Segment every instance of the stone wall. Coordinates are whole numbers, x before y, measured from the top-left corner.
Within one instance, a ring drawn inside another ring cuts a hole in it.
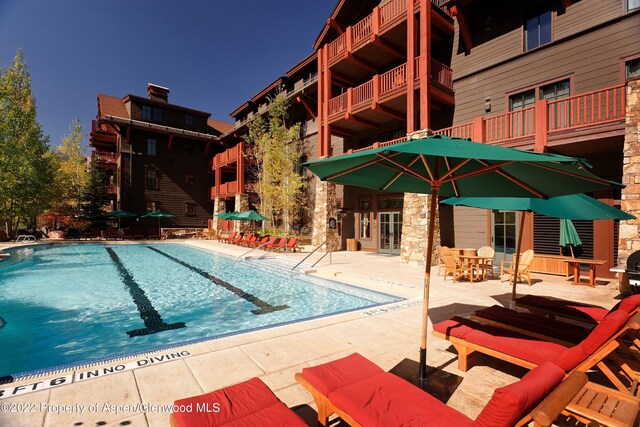
[[[219,198],[215,198],[214,201],[214,205],[212,221],[212,225],[214,230],[218,231],[221,227],[219,222],[222,221],[215,215],[220,214],[227,212],[226,211],[226,207],[224,201],[224,199]]]
[[[409,193],[405,193],[404,197],[402,235],[401,246],[401,258],[403,262],[415,261],[421,264],[425,263],[425,256],[427,245],[429,214],[428,214],[431,195]],[[434,253],[432,259],[432,264],[437,263],[435,247],[440,241],[440,230],[437,210],[434,234]]]
[[[249,200],[248,195],[244,194],[235,194],[235,212],[243,212],[249,210]],[[249,231],[251,225],[251,221],[234,221],[234,231],[239,232],[245,232]]]
[[[637,217],[639,219],[620,222],[618,264],[624,265],[628,256],[633,252],[640,250],[640,80],[635,80],[627,83],[627,95],[624,148],[623,153],[623,174],[622,181],[626,186],[622,191],[621,209],[626,212]]]
[[[329,182],[316,180],[315,195],[315,201],[313,219],[313,225],[312,244],[314,247],[319,245],[326,240],[327,244],[325,248],[335,251],[340,249],[337,229],[329,228],[328,223],[330,218],[337,218],[336,195],[336,184]]]

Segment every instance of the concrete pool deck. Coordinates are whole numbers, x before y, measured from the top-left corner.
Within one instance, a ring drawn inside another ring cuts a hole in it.
[[[302,267],[308,273],[403,297],[408,300],[382,307],[357,311],[203,342],[173,350],[158,351],[156,356],[188,350],[190,355],[166,362],[148,363],[142,367],[0,400],[0,425],[4,427],[27,426],[169,426],[169,413],[161,405],[170,405],[174,400],[204,393],[257,376],[261,378],[285,404],[296,409],[311,425],[315,425],[315,407],[309,393],[295,382],[294,374],[304,368],[358,352],[388,370],[405,361],[417,361],[420,335],[421,300],[424,266],[402,263],[399,257],[360,252],[338,252],[326,257],[314,268]],[[468,373],[457,370],[456,355],[449,343],[428,335],[428,364],[464,378],[446,404],[473,418],[480,412],[496,388],[516,381],[526,371],[483,355],[475,358]],[[467,315],[480,308],[495,304],[508,305],[511,286],[496,279],[473,283],[444,281],[434,267],[430,296],[430,323],[444,320],[454,315]],[[534,294],[569,299],[611,307],[619,293],[615,280],[595,288],[571,285],[565,277],[533,274],[534,286],[518,285],[519,295]],[[188,240],[184,244],[238,256],[247,249],[212,241]],[[37,383],[72,374],[72,370],[25,379],[1,385],[0,389],[27,388]],[[137,358],[94,365],[74,370],[85,371],[141,359]],[[308,254],[268,254],[295,263]],[[309,259],[313,262],[322,255],[315,254]],[[256,251],[252,255],[258,256],[265,253]]]

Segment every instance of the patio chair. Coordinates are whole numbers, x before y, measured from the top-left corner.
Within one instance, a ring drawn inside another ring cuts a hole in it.
[[[226,236],[219,235],[219,241],[223,243],[227,243],[231,240],[235,238],[237,233],[236,232],[232,232],[230,235]]]
[[[438,268],[437,275],[441,275],[441,271],[444,272],[445,268],[446,268],[444,258],[444,248],[449,249],[448,247],[440,245],[436,245],[436,249],[438,256]]]
[[[531,286],[531,273],[530,266],[533,260],[534,256],[534,251],[530,249],[524,252],[520,257],[518,265],[518,270],[516,274],[516,280],[527,280],[528,285]],[[504,274],[508,275],[509,282],[513,282],[514,268],[514,262],[506,261],[501,261],[501,271],[500,273],[501,279]]]
[[[624,348],[621,339],[629,332],[637,332],[640,328],[640,313],[631,316],[623,310],[617,310],[601,322],[586,338],[576,345],[569,347],[490,325],[484,325],[474,321],[457,317],[434,325],[433,335],[451,342],[458,352],[458,368],[462,371],[468,371],[468,358],[476,352],[488,355],[525,368],[531,369],[546,361],[552,361],[567,372],[584,371],[597,367],[619,390],[624,391],[635,386],[633,383],[635,379],[633,370],[627,366],[617,366],[615,371],[621,370],[628,377],[624,380],[632,382],[626,386],[604,360],[611,356],[616,363],[620,360],[613,352],[619,348]]]
[[[278,241],[276,242],[275,240],[266,245],[266,250],[276,251],[282,248],[286,245],[287,241],[287,237],[283,237]]]
[[[241,238],[241,240],[237,241],[236,244],[240,246],[243,246],[248,243],[251,239],[255,237],[255,235],[254,233],[250,233]]]
[[[245,240],[244,238],[240,245],[243,246],[249,247],[250,245],[258,240],[258,236],[253,233],[252,232],[249,236],[249,238]]]
[[[295,250],[297,243],[299,239],[298,237],[291,237],[286,244],[287,245],[281,246],[277,246],[279,247],[272,249],[275,251],[280,251],[282,250],[286,252],[287,251],[291,251],[295,252]]]
[[[459,259],[450,251],[443,250],[443,255],[445,264],[444,279],[445,281],[447,277],[450,274],[454,283],[456,282],[456,279],[465,274],[468,275],[472,274],[470,266],[465,264],[461,263]]]
[[[477,252],[478,256],[484,257],[485,259],[481,265],[483,272],[483,276],[486,280],[488,271],[490,273],[492,278],[494,278],[493,263],[493,258],[495,254],[495,250],[489,246],[484,246],[479,248]]]
[[[559,317],[586,323],[595,324],[601,321],[612,311],[621,307],[631,314],[635,313],[640,305],[640,294],[638,295],[633,295],[624,299],[614,306],[611,310],[598,306],[578,302],[556,299],[533,295],[528,295],[520,297],[515,300],[517,307],[525,309],[533,313],[554,318]]]
[[[248,244],[249,247],[263,247],[270,242],[275,240],[278,237],[274,236],[265,236],[261,239]]]
[[[452,408],[409,382],[383,370],[375,364],[357,353],[320,365],[304,369],[295,375],[296,380],[311,393],[318,409],[318,425],[329,426],[329,416],[336,414],[350,426],[379,426],[424,425],[440,427],[503,426],[520,426],[528,424],[531,420],[529,412],[558,386],[564,377],[564,371],[550,362],[545,363],[525,375],[520,381],[495,390],[491,399],[474,421],[457,410]]]
[[[243,233],[237,233],[235,237],[234,238],[229,240],[229,243],[237,245],[239,245],[242,240],[243,236]]]
[[[594,324],[568,322],[550,318],[536,313],[526,312],[520,312],[503,307],[495,305],[475,312],[470,316],[472,320],[477,320],[487,324],[496,326],[542,339],[565,345],[572,345],[585,339],[594,328]],[[621,300],[612,310],[606,310],[607,315],[621,309],[632,315],[638,312],[640,304],[640,295],[634,295]]]
[[[276,397],[274,393],[258,378],[254,378],[247,381],[205,394],[174,401],[174,408],[179,409],[170,415],[170,421],[171,427],[187,427],[200,426],[204,427],[225,426],[308,426],[305,422]]]

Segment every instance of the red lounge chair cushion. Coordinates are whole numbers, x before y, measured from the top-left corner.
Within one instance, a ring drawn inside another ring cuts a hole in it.
[[[174,401],[175,406],[183,410],[172,413],[178,425],[186,427],[210,427],[223,425],[237,427],[251,427],[259,425],[280,426],[306,426],[307,424],[277,398],[269,388],[258,377],[247,381],[205,394]],[[202,408],[207,407],[208,411]],[[215,408],[219,409],[216,413]]]
[[[571,302],[562,300],[556,300],[539,296],[531,295],[527,295],[517,299],[517,301],[527,305],[527,306],[538,307],[542,309],[551,309],[557,312],[576,317],[581,317],[587,320],[599,322],[609,313],[609,310],[601,307],[575,302]]]
[[[640,294],[636,294],[628,297],[624,299],[615,307],[611,311],[613,312],[617,306],[620,309],[625,311],[630,314],[640,306]]]
[[[383,427],[394,426],[424,426],[469,427],[473,425],[473,421],[465,415],[446,405],[427,393],[404,380],[390,373],[383,372],[336,390],[328,396],[332,403],[351,416],[361,425],[369,427],[379,426]]]
[[[620,330],[630,317],[629,313],[623,310],[617,310],[609,315],[593,329],[589,336],[580,343],[573,347],[566,349],[554,362],[559,366],[567,371],[569,371],[576,367],[590,356],[608,340]]]
[[[518,382],[495,390],[491,399],[475,420],[474,426],[481,427],[512,427],[550,393],[564,378],[565,372],[560,368],[551,362],[545,362],[528,373]]]
[[[362,380],[384,372],[381,368],[358,353],[354,353],[344,358],[320,365],[308,368],[303,368],[302,373],[303,377],[315,388],[324,395],[327,396],[335,390],[358,382]]]
[[[546,361],[557,359],[567,348],[559,344],[543,341],[501,328],[481,324],[468,319],[455,317],[449,320],[435,324],[434,330],[496,351],[528,361],[538,365]]]
[[[586,338],[590,333],[592,328],[566,322],[562,322],[557,320],[531,313],[519,312],[503,307],[494,305],[485,309],[476,311],[476,315],[483,318],[510,325],[510,326],[534,332],[568,342],[577,343]]]

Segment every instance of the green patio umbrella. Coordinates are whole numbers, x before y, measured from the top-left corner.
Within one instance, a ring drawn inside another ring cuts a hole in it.
[[[160,233],[160,224],[161,218],[170,218],[175,216],[175,215],[165,212],[158,210],[146,214],[140,217],[143,218],[157,218],[158,220],[158,233]]]
[[[304,165],[321,179],[341,184],[353,185],[381,191],[432,194],[429,218],[424,287],[419,379],[426,380],[426,354],[430,275],[435,217],[438,196],[527,197],[546,198],[610,188],[616,184],[591,174],[588,163],[575,158],[551,154],[530,152],[491,145],[475,143],[467,140],[437,135],[429,137],[330,158],[305,163]]]
[[[235,217],[240,213],[236,211],[233,212],[227,212],[219,214],[215,214],[215,216],[221,219],[230,219],[234,220],[238,218]]]
[[[100,215],[100,217],[109,218],[117,218],[118,220],[118,227],[120,230],[121,226],[121,218],[136,217],[137,215],[127,211],[123,210],[115,210],[117,211],[108,212]]]
[[[575,194],[571,195],[560,196],[547,199],[533,198],[498,197],[452,197],[441,202],[441,203],[455,206],[459,205],[478,208],[512,211],[535,212],[547,216],[561,218],[560,246],[565,246],[570,242],[576,246],[581,243],[570,219],[579,220],[616,219],[623,220],[635,219],[635,217],[621,210],[583,194]],[[565,226],[573,229],[573,235],[566,234],[566,236],[575,236],[574,240],[564,240],[568,243],[563,243],[564,234],[563,229],[565,222],[570,223]],[[516,280],[514,279],[512,290],[512,302],[516,296]],[[519,235],[522,236],[524,221],[524,214],[521,218]],[[520,245],[521,239],[519,238],[516,252],[520,254]]]
[[[253,210],[247,210],[249,211],[245,211],[238,213],[235,217],[235,219],[242,220],[268,221],[270,219],[266,217]]]
[[[569,246],[571,252],[573,258],[574,256],[573,251],[573,247],[578,246],[583,244],[572,221],[569,219],[562,218],[560,224],[560,233],[559,246]]]

